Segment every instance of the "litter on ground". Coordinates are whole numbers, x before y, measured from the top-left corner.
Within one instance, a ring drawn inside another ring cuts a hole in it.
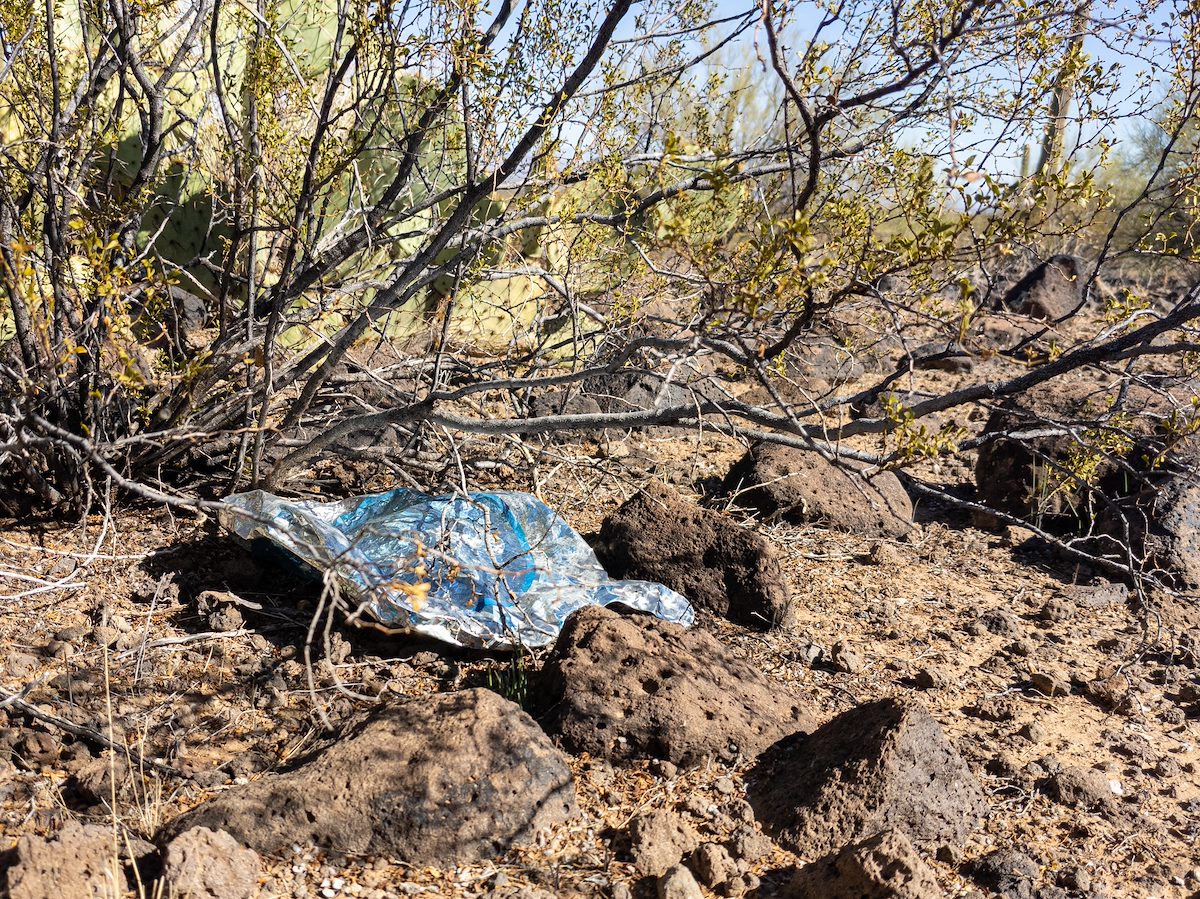
[[[329,502],[289,500],[259,490],[229,496],[225,525],[246,541],[264,538],[313,569],[349,602],[352,616],[364,614],[389,627],[406,628],[455,645],[494,648],[536,647],[554,642],[566,617],[583,606],[618,603],[688,627],[694,621],[694,610],[683,596],[658,583],[611,580],[586,542],[554,510],[529,493],[493,492],[435,496],[398,488],[389,492]]]

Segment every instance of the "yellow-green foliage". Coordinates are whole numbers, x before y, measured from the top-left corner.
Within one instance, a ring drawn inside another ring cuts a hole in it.
[[[930,431],[925,424],[916,422],[913,412],[902,404],[894,394],[888,393],[883,396],[885,415],[891,425],[886,435],[892,446],[897,466],[901,466],[924,459],[933,459],[958,452],[958,443],[967,436],[966,430],[951,423],[943,424],[935,431]]]

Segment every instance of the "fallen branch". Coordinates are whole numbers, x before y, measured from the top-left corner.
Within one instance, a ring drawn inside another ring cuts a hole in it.
[[[136,750],[117,743],[97,730],[75,723],[46,711],[22,699],[20,694],[10,694],[0,689],[0,708],[10,707],[28,717],[56,727],[65,732],[94,745],[125,755],[133,765],[140,767],[149,767],[163,774],[182,779],[187,779],[187,775],[177,768],[144,756]]]

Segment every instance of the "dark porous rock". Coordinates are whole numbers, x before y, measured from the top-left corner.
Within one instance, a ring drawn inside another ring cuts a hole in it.
[[[1021,317],[1011,318],[1000,315],[986,315],[981,317],[979,325],[970,336],[972,344],[980,350],[1015,354],[1018,358],[1044,356],[1048,351],[1049,346],[1048,335],[1051,329],[1048,325]]]
[[[968,631],[974,635],[981,636],[988,634],[1003,636],[1016,636],[1021,634],[1024,629],[1018,616],[1008,608],[1002,607],[997,607],[983,612],[968,625]]]
[[[1200,587],[1200,456],[1188,455],[1173,458],[1140,477],[1137,489],[1105,510],[1099,518],[1099,529],[1104,535],[1099,541],[1103,551],[1118,558],[1124,558],[1127,534],[1129,543],[1139,557],[1145,560],[1146,568],[1158,572],[1181,589],[1194,590]]]
[[[1179,636],[1173,657],[1176,662],[1186,667],[1195,669],[1200,667],[1200,627],[1187,629]]]
[[[884,419],[889,417],[889,409],[910,409],[925,401],[934,398],[935,394],[924,392],[900,390],[883,390],[876,393],[868,393],[865,398],[850,405],[850,415],[854,420],[867,419]],[[932,424],[935,429],[940,426],[940,420],[935,416],[921,418],[922,423]]]
[[[795,410],[812,408],[817,401],[832,392],[829,383],[819,378],[811,378],[801,375],[769,380],[769,387],[761,383],[747,390],[738,399],[747,405],[778,409],[780,405]]]
[[[774,843],[748,823],[739,827],[730,837],[728,847],[731,857],[740,863],[753,864],[770,855],[774,850]]]
[[[0,671],[13,678],[24,678],[39,668],[40,663],[36,656],[10,647],[7,652],[6,657],[0,663]]]
[[[1051,698],[1066,696],[1071,692],[1071,685],[1069,680],[1066,676],[1050,671],[1031,671],[1029,677],[1031,687],[1046,697]]]
[[[2,893],[10,899],[60,899],[65,896],[74,899],[103,899],[122,894],[127,883],[116,852],[112,826],[82,825],[72,820],[67,822],[59,833],[50,838],[27,835],[20,838],[13,852],[12,863],[7,872],[7,892]]]
[[[844,641],[839,641],[831,648],[830,659],[830,665],[838,672],[854,675],[862,672],[866,666],[862,656],[850,645]]]
[[[635,866],[642,875],[660,876],[679,863],[683,857],[697,848],[699,840],[694,831],[673,812],[663,809],[658,809],[638,814],[632,821],[630,825],[631,855]]]
[[[669,382],[660,374],[643,370],[624,369],[609,373],[602,373],[583,381],[583,395],[605,412],[627,412],[675,406],[688,402],[693,394],[687,387],[673,381]]]
[[[975,367],[975,358],[960,344],[953,341],[935,341],[916,348],[912,353],[913,367],[918,369],[937,370],[955,373],[970,373]]]
[[[797,523],[815,523],[870,536],[903,537],[911,531],[913,511],[911,500],[893,472],[881,472],[868,479],[851,467],[832,463],[817,453],[769,443],[757,443],[732,467],[725,480],[724,489],[739,502],[758,509],[761,513]]]
[[[63,747],[59,738],[43,730],[30,728],[22,731],[16,740],[12,751],[14,761],[24,768],[35,771],[44,766],[52,765],[57,762]]]
[[[353,727],[341,740],[296,770],[233,789],[171,822],[159,836],[163,843],[196,826],[222,830],[261,854],[285,853],[293,844],[308,844],[344,853],[393,855],[416,864],[443,865],[494,857],[527,840],[544,827],[566,821],[577,814],[573,780],[565,759],[527,713],[490,690],[474,689],[423,697],[386,708]]]
[[[1105,665],[1097,676],[1083,685],[1083,693],[1105,711],[1126,715],[1134,715],[1139,705],[1136,692],[1131,689],[1129,678],[1112,666]]]
[[[1020,708],[1012,699],[1005,696],[991,696],[982,698],[978,702],[963,708],[963,712],[969,716],[983,720],[995,722],[1005,722],[1014,720],[1018,717]]]
[[[86,806],[93,806],[111,802],[114,795],[120,796],[131,779],[129,766],[120,764],[113,765],[108,758],[85,759],[73,766],[64,791],[66,795]]]
[[[624,618],[611,610],[590,606],[569,617],[540,675],[539,690],[547,709],[542,722],[572,751],[612,759],[656,758],[690,766],[713,756],[726,761],[755,754],[787,734],[812,730],[816,723],[803,706],[757,668],[735,656],[712,635],[641,615]]]
[[[911,681],[916,688],[922,690],[937,690],[944,689],[952,684],[953,680],[941,666],[933,665],[926,665],[917,670],[912,676]]]
[[[842,850],[815,861],[800,870],[786,893],[787,899],[937,899],[945,896],[930,869],[904,834],[895,830],[887,830],[868,839],[845,846]]]
[[[689,869],[682,865],[675,865],[662,875],[656,883],[656,893],[659,899],[703,899],[703,894],[693,875]]]
[[[1200,583],[1200,563],[1195,562],[1200,499],[1197,476],[1200,465],[1200,436],[1182,436],[1168,424],[1190,406],[1198,388],[1194,381],[1150,387],[1081,380],[1047,382],[1009,399],[988,418],[976,464],[977,497],[986,505],[1035,523],[1078,531],[1089,522],[1094,523],[1099,551],[1127,562],[1125,536],[1148,564],[1173,573],[1186,583],[1191,577]]]
[[[1076,616],[1076,611],[1065,599],[1056,596],[1050,598],[1037,613],[1037,617],[1040,621],[1050,624],[1069,622]]]
[[[1063,588],[1065,594],[1077,605],[1090,609],[1103,609],[1115,604],[1122,604],[1128,601],[1129,595],[1129,589],[1124,584],[1105,581],[1101,581],[1091,584],[1069,585]]]
[[[789,362],[795,370],[810,379],[818,379],[832,385],[842,385],[860,378],[865,374],[865,367],[859,353],[830,338],[815,338],[798,345],[789,355]]]
[[[978,499],[987,506],[1040,525],[1077,525],[1088,518],[1091,490],[1067,472],[1077,460],[1090,456],[1090,449],[1069,433],[1048,433],[1077,422],[1085,422],[1076,432],[1097,426],[1109,411],[1107,391],[1093,384],[1048,382],[1009,400],[991,413],[984,427],[984,437],[996,436],[979,447],[975,472]],[[1101,459],[1095,473],[1098,481],[1112,476],[1119,472],[1119,462],[1112,459]]]
[[[1054,255],[1028,273],[1009,290],[1002,300],[1003,307],[1035,319],[1057,321],[1070,317],[1082,307],[1086,299],[1087,273],[1086,263],[1078,257],[1069,255]]]
[[[689,503],[667,487],[653,483],[605,519],[594,547],[600,561],[614,578],[656,581],[686,596],[695,607],[762,630],[790,623],[792,615],[790,593],[783,571],[769,542],[718,513]]]
[[[208,619],[209,626],[214,632],[223,633],[233,632],[242,628],[245,624],[244,617],[238,608],[231,606],[224,606],[211,613]]]
[[[968,872],[975,882],[1001,896],[1013,899],[1031,899],[1034,895],[1034,886],[1040,874],[1039,865],[1027,855],[1014,849],[997,849],[968,866]]]
[[[228,833],[197,827],[180,834],[165,849],[162,876],[170,888],[170,895],[191,897],[195,899],[247,899],[254,893],[261,869],[260,859],[253,850],[243,847]]]
[[[941,728],[919,701],[888,698],[865,704],[840,715],[810,735],[782,741],[762,755],[748,783],[748,797],[765,829],[786,847],[806,854],[827,853],[890,827],[901,831],[918,847],[928,851],[962,846],[981,818],[985,808],[982,792],[963,760],[947,740]]]
[[[738,872],[737,863],[725,847],[717,843],[708,842],[702,845],[697,849],[689,863],[700,883],[712,890],[716,890],[731,880]]]
[[[528,404],[528,416],[540,418],[567,415],[600,415],[603,411],[594,397],[562,391],[553,391],[532,397]],[[561,441],[576,442],[588,439],[597,440],[603,437],[607,432],[602,429],[563,429],[559,430],[539,432],[539,436],[551,441]]]

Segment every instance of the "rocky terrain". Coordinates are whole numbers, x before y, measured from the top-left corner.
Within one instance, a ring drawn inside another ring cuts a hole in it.
[[[91,516],[80,525],[11,522],[0,537],[6,612],[0,620],[0,895],[223,897],[565,896],[998,897],[1056,899],[1200,897],[1200,607],[1186,567],[1194,562],[1196,500],[1181,480],[1176,505],[1152,521],[1161,564],[1179,572],[1179,589],[1142,592],[1053,548],[1029,529],[983,520],[952,500],[976,498],[974,452],[920,465],[943,499],[919,492],[889,471],[867,478],[802,451],[752,446],[709,433],[662,431],[517,444],[480,439],[461,448],[477,487],[535,491],[589,538],[612,575],[660,581],[687,595],[698,611],[693,629],[595,607],[572,616],[552,650],[515,656],[457,649],[372,627],[348,628],[320,617],[320,588],[233,540],[212,518],[145,508]],[[905,381],[905,390],[936,392],[1011,363],[971,348],[944,348]],[[1011,449],[978,482],[997,508],[1021,512],[1027,477]],[[815,350],[806,386],[855,383],[866,376],[862,363]],[[311,489],[332,494],[388,485],[333,467],[314,471]],[[973,435],[999,413],[977,404],[945,415]],[[997,316],[979,334],[1013,333],[1017,326]]]

